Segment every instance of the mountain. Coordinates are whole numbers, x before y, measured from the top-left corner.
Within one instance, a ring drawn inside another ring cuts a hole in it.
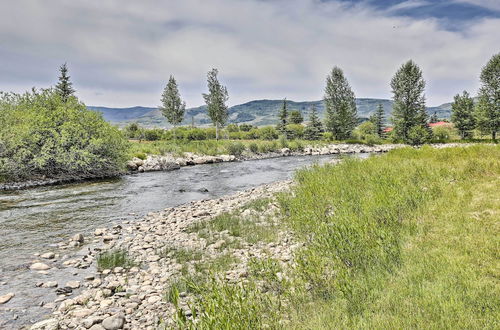
[[[277,114],[282,105],[283,100],[255,100],[242,104],[233,106],[228,109],[229,115],[229,123],[246,123],[258,126],[273,125],[277,123]],[[132,122],[136,122],[143,126],[150,127],[170,127],[158,108],[141,107],[139,106],[128,108],[111,108],[95,106],[89,106],[88,108],[102,113],[104,118],[108,121],[119,126],[124,126]],[[392,101],[387,99],[357,98],[356,103],[359,117],[366,120],[375,110],[380,102],[383,106],[387,119],[390,117],[392,109]],[[210,121],[206,113],[206,105],[187,109],[185,119],[182,124],[187,125],[193,123],[199,126],[210,125]],[[324,105],[323,101],[307,101],[301,102],[287,101],[288,110],[299,110],[307,121],[311,107],[315,105],[320,116],[323,117],[324,111]],[[428,107],[426,111],[430,114],[436,113],[439,118],[449,118],[451,113],[451,103],[446,103],[435,107]]]

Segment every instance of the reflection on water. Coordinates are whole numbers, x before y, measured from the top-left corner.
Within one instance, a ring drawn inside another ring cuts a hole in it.
[[[151,211],[159,210],[195,200],[217,197],[263,184],[291,178],[295,169],[317,162],[322,163],[336,156],[302,156],[232,163],[223,163],[182,168],[171,172],[153,172],[127,176],[119,179],[45,187],[11,192],[0,192],[0,275],[0,295],[15,291],[16,297],[5,306],[0,307],[0,328],[7,325],[14,328],[40,318],[47,311],[33,306],[43,301],[49,302],[55,297],[49,289],[34,288],[35,283],[43,279],[40,274],[25,270],[33,259],[33,253],[53,250],[52,245],[68,238],[73,234],[78,233],[88,234],[98,227],[106,226],[112,222],[140,217]],[[69,270],[57,270],[62,283],[71,275]],[[15,311],[6,311],[7,305]],[[16,321],[12,320],[15,314],[19,316]],[[50,280],[56,275],[51,274]]]

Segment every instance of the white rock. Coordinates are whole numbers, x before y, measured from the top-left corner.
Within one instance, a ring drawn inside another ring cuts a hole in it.
[[[73,288],[71,289],[76,289],[80,287],[80,282],[78,281],[71,281],[67,282],[65,286],[68,287]]]
[[[47,270],[51,268],[49,266],[45,264],[40,262],[33,263],[30,267],[31,270]]]
[[[75,234],[72,238],[71,240],[75,242],[83,243],[84,241],[84,237],[80,232],[79,234]]]
[[[102,325],[106,330],[115,330],[122,329],[124,325],[125,321],[125,318],[121,315],[116,315],[107,318],[103,320]]]
[[[29,328],[32,330],[57,330],[59,327],[57,319],[46,319],[48,320],[41,321],[34,324]]]
[[[41,255],[41,258],[48,259],[53,259],[55,258],[55,254],[52,252],[48,252],[46,253]]]

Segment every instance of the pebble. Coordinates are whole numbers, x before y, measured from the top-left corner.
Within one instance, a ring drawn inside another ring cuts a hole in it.
[[[72,289],[76,289],[80,287],[80,285],[81,285],[79,281],[70,281],[66,283],[66,287],[68,287]]]
[[[107,330],[115,330],[122,329],[124,325],[125,321],[125,318],[121,315],[115,315],[104,319],[102,323],[102,327]]]
[[[8,294],[0,296],[0,305],[3,304],[4,304],[10,301],[15,295],[14,293],[8,293]]]
[[[42,254],[40,257],[44,259],[54,259],[55,257],[55,253],[51,252],[47,252],[47,253]]]
[[[50,268],[51,267],[46,264],[39,262],[34,262],[30,267],[31,271],[32,270],[42,271],[50,269]]]

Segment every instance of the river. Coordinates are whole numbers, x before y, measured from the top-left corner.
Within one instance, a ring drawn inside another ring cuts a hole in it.
[[[40,320],[51,311],[39,305],[50,302],[57,298],[53,289],[35,287],[36,282],[55,280],[62,284],[76,278],[81,279],[86,273],[92,274],[95,269],[79,270],[61,267],[60,261],[64,260],[63,255],[78,254],[79,249],[60,251],[55,247],[58,242],[67,241],[74,233],[81,233],[89,237],[95,228],[109,226],[115,223],[142,217],[147,213],[197,200],[214,198],[264,184],[291,178],[296,169],[315,163],[323,163],[339,156],[330,155],[326,156],[297,156],[229,163],[223,163],[186,167],[170,172],[153,172],[128,175],[118,179],[41,187],[32,189],[0,193],[0,296],[13,291],[16,295],[10,302],[0,306],[0,328],[16,329]],[[43,274],[27,269],[35,258],[34,253],[42,253],[50,251],[62,254],[48,274]],[[355,157],[367,157],[369,154],[356,154]]]

